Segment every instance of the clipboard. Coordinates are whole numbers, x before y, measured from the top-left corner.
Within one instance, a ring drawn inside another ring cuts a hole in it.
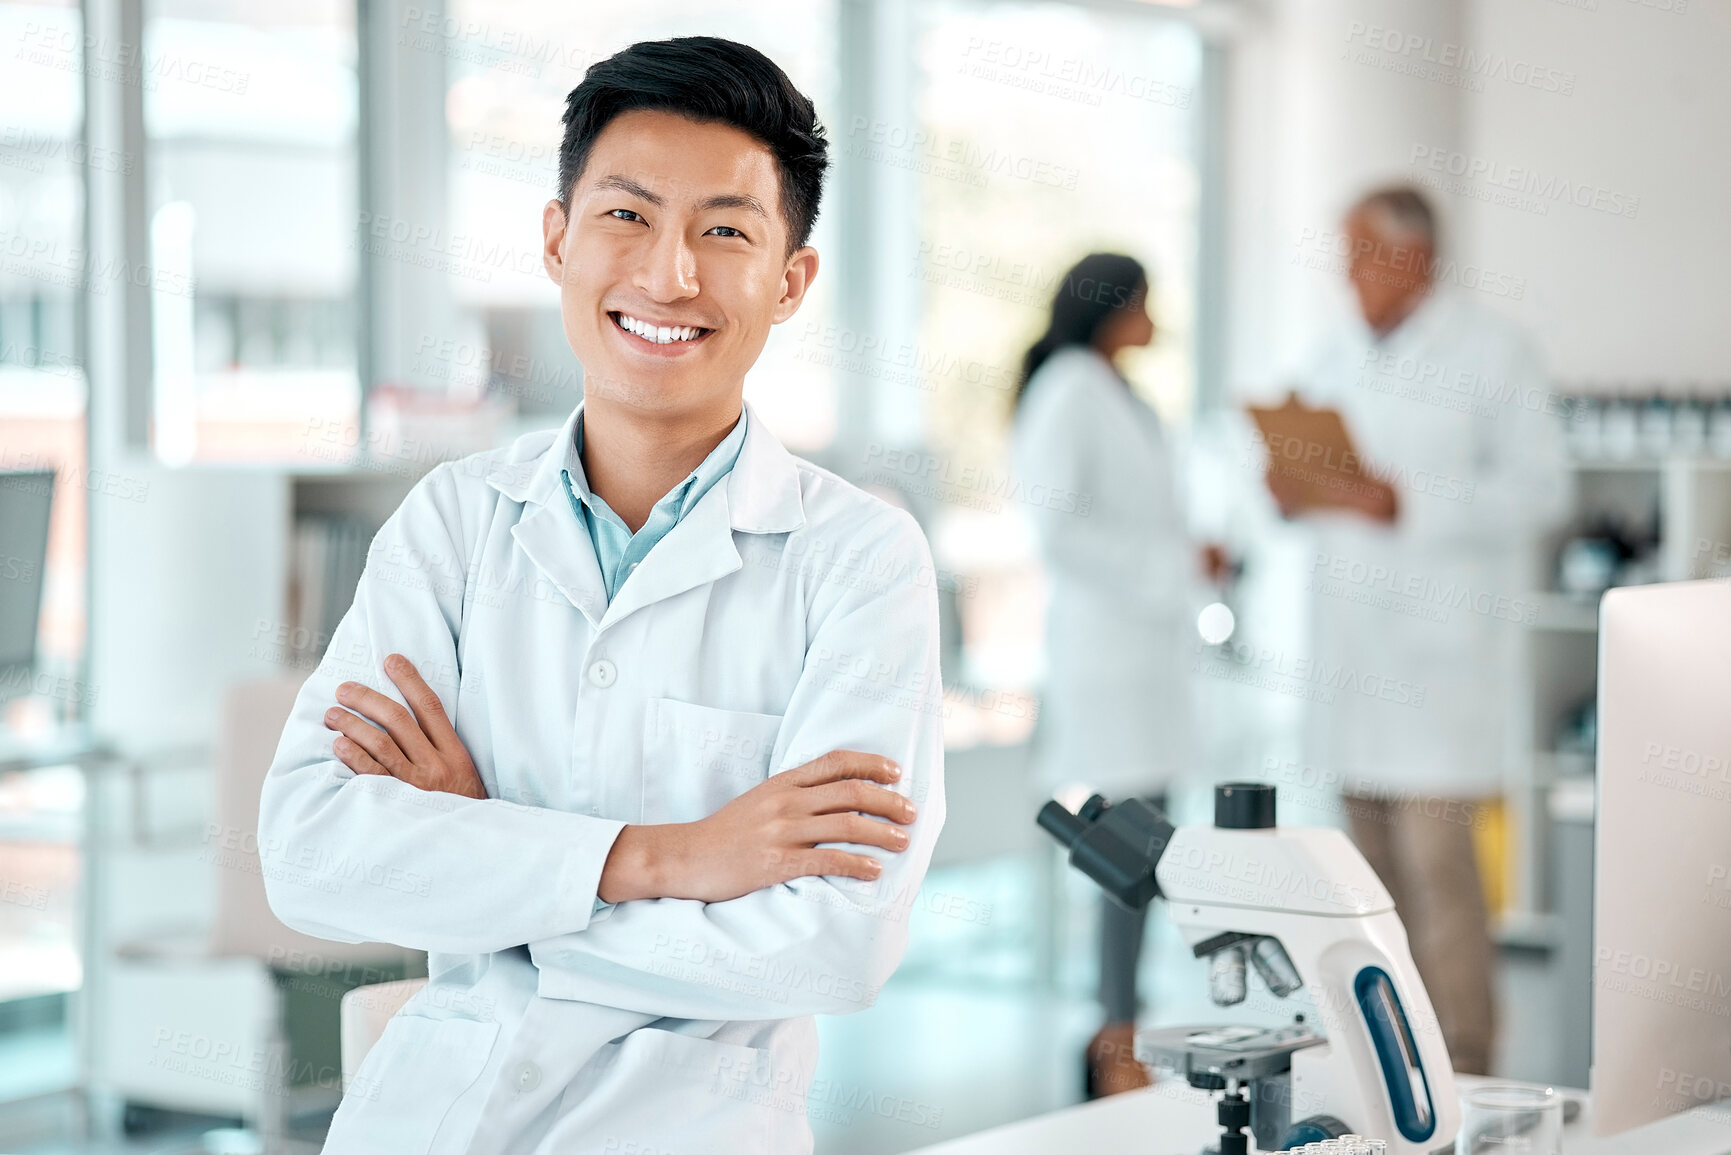
[[[1292,392],[1280,406],[1246,406],[1268,451],[1268,473],[1279,474],[1282,488],[1291,493],[1301,507],[1338,507],[1348,504],[1347,495],[1375,482],[1366,469],[1366,462],[1355,447],[1340,411],[1331,407],[1309,407]]]

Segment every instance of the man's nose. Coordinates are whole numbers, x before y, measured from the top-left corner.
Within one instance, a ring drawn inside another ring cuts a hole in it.
[[[699,290],[696,256],[679,231],[667,230],[656,237],[638,270],[637,285],[651,300],[663,302],[685,299],[695,296]]]

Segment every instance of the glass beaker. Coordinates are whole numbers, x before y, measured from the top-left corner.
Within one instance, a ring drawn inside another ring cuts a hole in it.
[[[1561,1137],[1563,1122],[1563,1101],[1553,1088],[1509,1085],[1486,1085],[1465,1091],[1461,1096],[1462,1118],[1455,1149],[1457,1155],[1561,1155]]]

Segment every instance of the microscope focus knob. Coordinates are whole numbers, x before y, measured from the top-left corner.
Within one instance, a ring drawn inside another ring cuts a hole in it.
[[[1279,1150],[1289,1150],[1306,1145],[1344,1137],[1353,1133],[1352,1129],[1337,1117],[1326,1115],[1314,1115],[1292,1124],[1283,1137]]]
[[[1261,783],[1229,782],[1216,785],[1215,795],[1215,827],[1225,829],[1268,829],[1276,826],[1276,791],[1274,786]]]

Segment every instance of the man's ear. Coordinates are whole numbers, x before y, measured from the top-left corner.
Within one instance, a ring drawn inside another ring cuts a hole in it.
[[[543,263],[548,276],[557,284],[563,284],[564,272],[563,247],[567,225],[567,215],[557,199],[548,201],[543,213]]]
[[[819,262],[817,250],[809,245],[796,250],[789,258],[784,272],[783,293],[776,305],[771,322],[778,325],[793,315],[799,307],[817,273]]]

